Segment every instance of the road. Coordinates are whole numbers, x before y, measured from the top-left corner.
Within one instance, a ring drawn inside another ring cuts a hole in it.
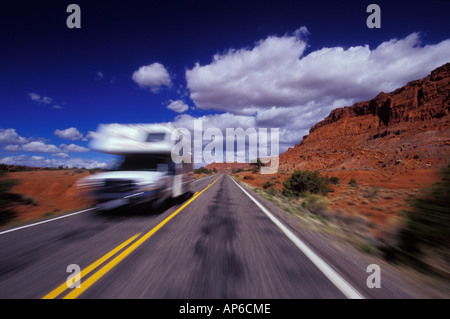
[[[87,298],[94,299],[113,298],[222,299],[259,298],[263,299],[294,298],[408,298],[408,282],[397,288],[398,279],[394,274],[390,283],[389,274],[383,278],[382,289],[369,289],[366,284],[368,261],[345,246],[339,247],[313,234],[306,235],[291,225],[285,213],[259,198],[249,190],[245,191],[227,175],[215,175],[194,182],[193,190],[196,194],[188,199],[171,202],[156,212],[140,211],[129,211],[112,214],[100,213],[94,209],[77,214],[24,228],[0,232],[0,298]],[[68,289],[66,281],[71,274],[67,269],[68,265],[78,265],[81,270],[81,288]],[[311,250],[311,256],[300,249],[297,239]],[[291,233],[292,239],[277,225],[276,220]],[[260,206],[267,208],[273,218],[267,215]],[[332,270],[321,268],[320,262]],[[247,194],[257,199],[259,206]]]

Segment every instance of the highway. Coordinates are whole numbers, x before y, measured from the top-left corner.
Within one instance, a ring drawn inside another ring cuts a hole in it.
[[[263,299],[332,298],[413,298],[411,283],[388,271],[383,271],[382,289],[369,289],[365,282],[369,274],[365,271],[371,260],[354,250],[333,240],[295,226],[285,212],[259,197],[250,190],[240,186],[228,175],[214,175],[194,182],[193,187],[194,195],[187,199],[172,201],[155,212],[150,210],[103,213],[93,209],[21,228],[0,231],[0,298],[37,299],[43,298],[54,299],[65,298],[112,299],[144,298],[165,299],[236,299],[259,298]],[[68,265],[78,265],[81,271],[81,288],[68,288],[66,281],[72,273],[67,270]]]

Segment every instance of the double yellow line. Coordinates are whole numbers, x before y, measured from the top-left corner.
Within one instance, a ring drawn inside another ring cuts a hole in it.
[[[221,175],[200,192],[196,193],[193,197],[160,223],[136,241],[135,240],[142,234],[140,233],[136,234],[84,269],[80,274],[80,280],[81,280],[98,267],[129,245],[131,245],[113,259],[88,278],[84,280],[79,288],[73,288],[68,294],[63,297],[63,299],[75,299],[90,287],[124,259],[132,252],[141,245],[163,226],[176,215],[217,181],[222,175]],[[54,299],[56,298],[68,289],[68,284],[65,282],[43,297],[43,299]]]

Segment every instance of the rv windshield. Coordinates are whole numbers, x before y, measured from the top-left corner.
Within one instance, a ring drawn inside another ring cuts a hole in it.
[[[161,166],[161,164],[169,164],[168,159],[161,157],[148,156],[136,155],[127,155],[129,156],[124,156],[122,161],[119,166],[118,170],[127,171],[157,171]]]

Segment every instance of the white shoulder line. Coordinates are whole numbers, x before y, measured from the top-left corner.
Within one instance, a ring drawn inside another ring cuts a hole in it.
[[[31,224],[26,225],[11,229],[0,232],[0,235],[4,234],[18,230],[34,226],[45,223],[60,219],[83,213],[92,210],[96,208],[90,208],[84,210],[64,215],[50,219],[38,222]]]
[[[316,266],[347,298],[352,299],[365,299],[362,295],[346,281],[332,268],[322,259],[316,254],[301,240],[293,233],[262,205],[241,186],[230,176],[229,176],[234,183],[267,215],[281,230]]]

